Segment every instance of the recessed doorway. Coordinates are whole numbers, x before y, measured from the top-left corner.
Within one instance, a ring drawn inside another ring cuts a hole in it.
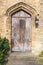
[[[11,45],[12,47],[12,51],[21,52],[28,52],[26,51],[30,52],[31,50],[31,46],[32,36],[32,32],[31,19],[31,15],[28,13],[22,10],[18,11],[17,12],[12,14],[11,19],[12,17],[12,33],[11,38],[12,36],[12,41]]]

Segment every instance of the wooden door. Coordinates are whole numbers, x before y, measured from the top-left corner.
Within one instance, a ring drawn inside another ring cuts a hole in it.
[[[31,49],[31,15],[26,13],[27,12],[21,11],[20,11],[16,12],[16,13],[12,15],[12,51],[19,51],[24,52],[32,50]]]

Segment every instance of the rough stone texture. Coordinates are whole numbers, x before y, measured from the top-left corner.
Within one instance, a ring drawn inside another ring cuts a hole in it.
[[[36,10],[37,14],[39,14],[39,24],[38,28],[35,28],[35,22],[34,18],[32,18],[33,22],[32,20],[32,44],[31,42],[32,46],[32,52],[35,54],[39,53],[42,49],[43,51],[43,0],[0,0],[0,35],[1,37],[5,37],[5,35],[7,39],[8,38],[11,43],[11,18],[9,16],[5,15],[6,12],[8,8],[9,8],[17,3],[22,2],[23,2],[30,6]],[[11,44],[10,43],[10,45],[11,45]]]
[[[5,65],[43,65],[43,63],[38,62],[38,57],[36,57],[32,54],[33,55],[26,53],[14,53],[10,54],[10,55],[8,59],[8,63]],[[27,56],[27,54],[28,54],[28,55]]]

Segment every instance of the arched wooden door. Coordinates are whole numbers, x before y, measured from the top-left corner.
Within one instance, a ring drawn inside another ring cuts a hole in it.
[[[12,51],[21,51],[22,52],[31,51],[31,33],[32,35],[31,30],[32,32],[31,25],[31,15],[22,10],[21,10],[17,12],[12,15]]]

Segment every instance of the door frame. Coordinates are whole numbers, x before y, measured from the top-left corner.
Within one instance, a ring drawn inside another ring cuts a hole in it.
[[[23,2],[20,2],[8,8],[6,12],[6,15],[8,18],[6,22],[7,25],[8,19],[10,23],[11,21],[11,24],[13,23],[12,22],[11,18],[12,14],[22,9],[23,10],[30,14],[31,14],[32,18],[32,23],[31,21],[32,27],[34,27],[35,27],[35,26],[34,20],[35,22],[35,18],[37,14],[37,12],[34,8],[27,4]],[[12,43],[10,45],[10,50],[12,47]],[[10,29],[12,29],[12,26],[13,25],[11,25],[10,26],[11,28]],[[12,42],[11,39],[11,37],[10,38],[10,42]],[[12,30],[11,30],[10,35],[11,36],[11,34]],[[31,44],[32,46],[32,41]],[[33,25],[34,23],[34,25],[34,26]]]

